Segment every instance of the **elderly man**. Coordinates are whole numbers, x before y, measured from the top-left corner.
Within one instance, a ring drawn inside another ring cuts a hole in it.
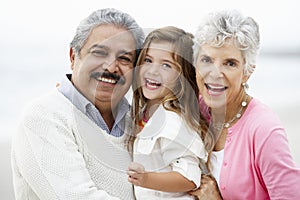
[[[80,23],[70,46],[70,60],[73,73],[66,76],[57,89],[33,102],[26,110],[17,133],[13,138],[12,147],[12,159],[14,186],[16,199],[61,199],[65,200],[72,199],[134,199],[132,187],[127,180],[126,170],[131,158],[125,147],[126,133],[126,123],[129,119],[127,114],[130,106],[124,96],[127,92],[131,84],[133,75],[132,71],[144,38],[143,32],[134,19],[127,14],[114,9],[103,9],[94,12]]]

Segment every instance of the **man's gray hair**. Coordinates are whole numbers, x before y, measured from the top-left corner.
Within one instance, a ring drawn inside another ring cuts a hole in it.
[[[70,47],[72,48],[76,55],[79,55],[81,50],[90,34],[92,30],[96,27],[100,25],[107,24],[111,24],[120,27],[124,28],[131,32],[136,42],[136,46],[137,50],[141,49],[144,38],[144,33],[141,27],[137,23],[129,14],[125,13],[113,8],[108,8],[104,9],[100,9],[95,11],[82,21],[78,26],[76,30],[76,33],[71,43],[70,42]]]
[[[233,39],[234,42],[237,48],[241,50],[245,61],[244,75],[250,75],[254,70],[256,62],[256,58],[259,50],[260,42],[259,27],[253,18],[249,17],[245,17],[239,12],[235,10],[224,10],[222,11],[214,12],[209,14],[205,21],[201,24],[196,32],[194,40],[194,59],[195,63],[196,63],[199,52],[202,45],[207,44],[216,47],[222,47],[228,38]]]

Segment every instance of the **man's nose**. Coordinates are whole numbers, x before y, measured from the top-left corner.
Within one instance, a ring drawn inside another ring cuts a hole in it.
[[[108,71],[112,73],[114,73],[118,71],[119,69],[118,62],[116,58],[114,57],[110,59],[107,59],[103,64],[103,69]]]

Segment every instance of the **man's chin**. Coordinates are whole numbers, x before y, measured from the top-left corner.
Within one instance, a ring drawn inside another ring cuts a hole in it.
[[[95,102],[99,103],[108,104],[118,104],[124,96],[126,94],[120,93],[114,95],[112,94],[106,94],[102,93],[95,96]]]

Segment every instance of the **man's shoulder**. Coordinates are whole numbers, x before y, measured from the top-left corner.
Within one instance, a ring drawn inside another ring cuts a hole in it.
[[[55,89],[55,90],[50,91],[33,100],[24,108],[23,113],[26,115],[30,114],[39,115],[45,113],[49,113],[54,112],[59,110],[61,111],[70,109],[71,102],[69,102],[67,98],[63,96],[60,92]]]

